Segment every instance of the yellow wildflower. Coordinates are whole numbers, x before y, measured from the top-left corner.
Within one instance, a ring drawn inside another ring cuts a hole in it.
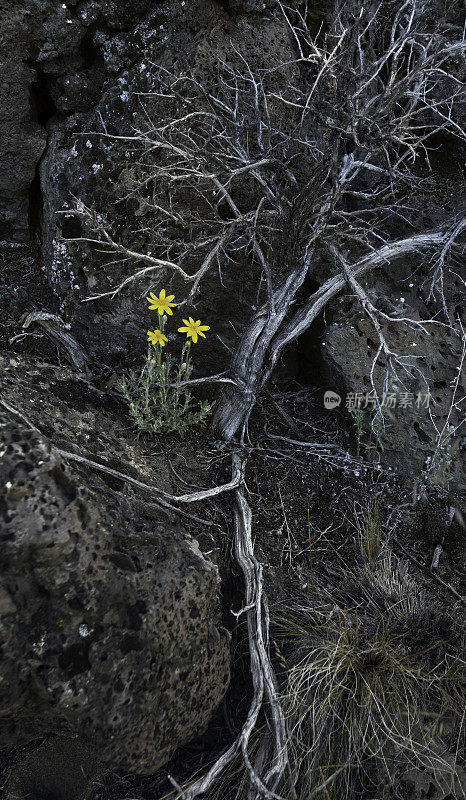
[[[183,320],[185,327],[178,328],[178,331],[182,333],[186,333],[188,338],[191,336],[193,343],[197,343],[199,336],[206,338],[203,332],[210,330],[210,326],[202,325],[200,320],[194,321],[195,320],[189,316],[188,320],[184,319]]]
[[[174,295],[166,296],[165,290],[162,288],[158,297],[151,291],[146,299],[149,301],[149,310],[157,310],[159,315],[161,316],[165,314],[172,315],[173,312],[171,307],[177,305],[173,302],[174,298]]]
[[[150,343],[154,345],[159,344],[163,347],[168,340],[166,336],[158,329],[147,332],[148,339]]]

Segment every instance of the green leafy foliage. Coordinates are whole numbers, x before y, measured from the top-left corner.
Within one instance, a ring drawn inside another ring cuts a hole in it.
[[[149,346],[145,362],[141,370],[130,370],[120,379],[119,388],[129,407],[129,415],[139,430],[150,434],[171,433],[176,432],[183,437],[189,428],[205,423],[213,404],[203,401],[195,405],[191,391],[181,384],[190,380],[193,368],[190,356],[190,345],[188,341],[183,348],[179,361],[169,354],[162,354],[161,347],[157,346],[156,350]]]

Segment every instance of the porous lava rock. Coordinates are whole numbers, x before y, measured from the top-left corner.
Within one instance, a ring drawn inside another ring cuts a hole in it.
[[[226,690],[229,677],[229,649],[227,632],[219,626],[219,577],[217,567],[201,552],[197,543],[178,525],[157,519],[141,521],[125,502],[119,507],[111,491],[98,493],[84,486],[45,436],[5,413],[0,426],[0,498],[2,575],[0,581],[0,681],[1,713],[0,736],[2,746],[23,744],[34,738],[60,732],[90,741],[101,761],[141,773],[152,771],[169,759],[176,747],[201,733]]]
[[[457,430],[464,415],[457,401],[464,396],[466,388],[462,357],[463,342],[459,334],[446,324],[425,323],[423,329],[413,324],[382,322],[382,329],[392,351],[400,357],[400,363],[396,364],[398,378],[391,371],[388,387],[383,385],[385,369],[383,359],[379,357],[373,371],[373,364],[379,345],[379,340],[370,321],[354,298],[342,297],[336,304],[321,342],[322,371],[327,389],[337,388],[343,398],[343,406],[360,403],[363,420],[360,448],[362,453],[372,452],[385,466],[410,475],[428,474],[431,480],[443,486],[451,485],[464,492],[466,488],[466,451]],[[406,264],[394,274],[378,276],[366,282],[370,295],[378,308],[391,314],[416,320],[421,324],[432,317],[423,299],[424,291],[410,282],[410,266]],[[448,285],[450,307],[462,315],[462,299],[461,278],[454,274]],[[374,395],[370,374],[384,403],[382,417],[376,422],[378,443],[371,429],[378,410],[371,399]],[[351,425],[357,437],[356,424],[353,416]]]

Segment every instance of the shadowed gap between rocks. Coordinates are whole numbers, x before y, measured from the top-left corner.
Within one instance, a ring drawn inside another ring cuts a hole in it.
[[[49,90],[46,77],[42,71],[34,65],[37,77],[30,87],[30,100],[31,116],[33,121],[46,129],[49,121],[59,112]],[[34,177],[29,189],[28,228],[31,242],[40,246],[40,235],[43,209],[43,198],[41,185],[40,172],[41,156],[36,165]]]

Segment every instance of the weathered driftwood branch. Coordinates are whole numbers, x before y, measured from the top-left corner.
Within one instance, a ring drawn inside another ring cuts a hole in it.
[[[23,323],[22,327],[25,331],[32,325],[36,324],[43,328],[49,338],[51,338],[60,349],[65,351],[66,356],[70,363],[81,373],[88,377],[91,371],[88,357],[81,346],[66,328],[65,323],[61,317],[57,315],[45,312],[31,312],[27,316]],[[10,339],[10,343],[20,338],[27,334],[19,334]]]
[[[235,523],[234,542],[235,557],[243,573],[245,585],[245,602],[250,648],[251,668],[254,696],[245,721],[237,738],[227,751],[219,758],[205,776],[182,792],[183,800],[193,800],[210,789],[237,754],[241,753],[252,784],[258,796],[270,800],[284,800],[276,790],[288,768],[288,759],[285,720],[278,696],[275,677],[268,650],[268,626],[264,623],[265,618],[262,565],[255,559],[252,537],[252,511],[245,497],[244,478],[247,460],[246,454],[234,453],[232,459],[232,483],[236,484],[235,493],[234,519]],[[265,696],[272,719],[273,752],[268,754],[266,775],[261,779],[251,763],[248,750],[251,735],[255,727]]]
[[[92,460],[70,452],[55,447],[56,452],[65,459],[77,462],[96,470],[112,476],[130,484],[144,493],[152,495],[155,503],[160,507],[164,509],[186,517],[196,522],[209,527],[219,527],[216,523],[199,517],[189,513],[168,502],[166,498],[171,496],[157,488],[143,483],[124,473],[122,473]],[[26,416],[8,402],[5,398],[0,395],[0,404],[10,413],[14,416],[22,420],[25,425],[42,437],[46,435]]]
[[[177,384],[175,383],[170,384],[171,387],[185,387],[197,385],[213,383],[224,384],[236,385],[235,380],[231,378],[226,376],[225,373],[221,373],[211,376],[207,376],[202,378],[192,379],[186,381],[182,381]]]
[[[360,302],[363,309],[369,318],[375,330],[379,340],[380,346],[374,359],[375,364],[381,351],[383,352],[386,359],[390,359],[396,355],[390,349],[387,343],[379,322],[377,309],[373,305],[365,291],[354,275],[352,269],[343,254],[339,251],[337,247],[331,243],[329,246],[330,251],[341,265],[342,270],[346,281]]]
[[[284,323],[279,331],[275,319],[268,317],[264,307],[260,310],[244,334],[232,363],[231,374],[237,385],[236,390],[227,389],[221,397],[214,416],[213,427],[216,434],[227,441],[232,439],[240,428],[255,402],[259,391],[270,375],[284,347],[304,333],[321,312],[327,303],[343,290],[346,284],[346,277],[339,275],[332,277],[313,293],[289,321],[284,322],[287,311],[291,308],[297,291],[302,284],[309,265],[304,264],[301,273],[295,272],[296,282],[287,280],[277,296],[282,302],[276,301],[276,308],[280,310],[280,321]],[[441,230],[416,235],[388,244],[360,259],[350,267],[353,276],[358,277],[376,268],[390,264],[394,259],[443,244],[450,231]]]
[[[67,460],[82,464],[94,470],[99,471],[126,482],[138,489],[156,497],[175,503],[192,503],[211,498],[230,491],[238,486],[241,478],[237,476],[227,483],[213,488],[176,496],[163,491],[157,487],[144,483],[126,474],[74,453],[56,448],[58,454]]]

